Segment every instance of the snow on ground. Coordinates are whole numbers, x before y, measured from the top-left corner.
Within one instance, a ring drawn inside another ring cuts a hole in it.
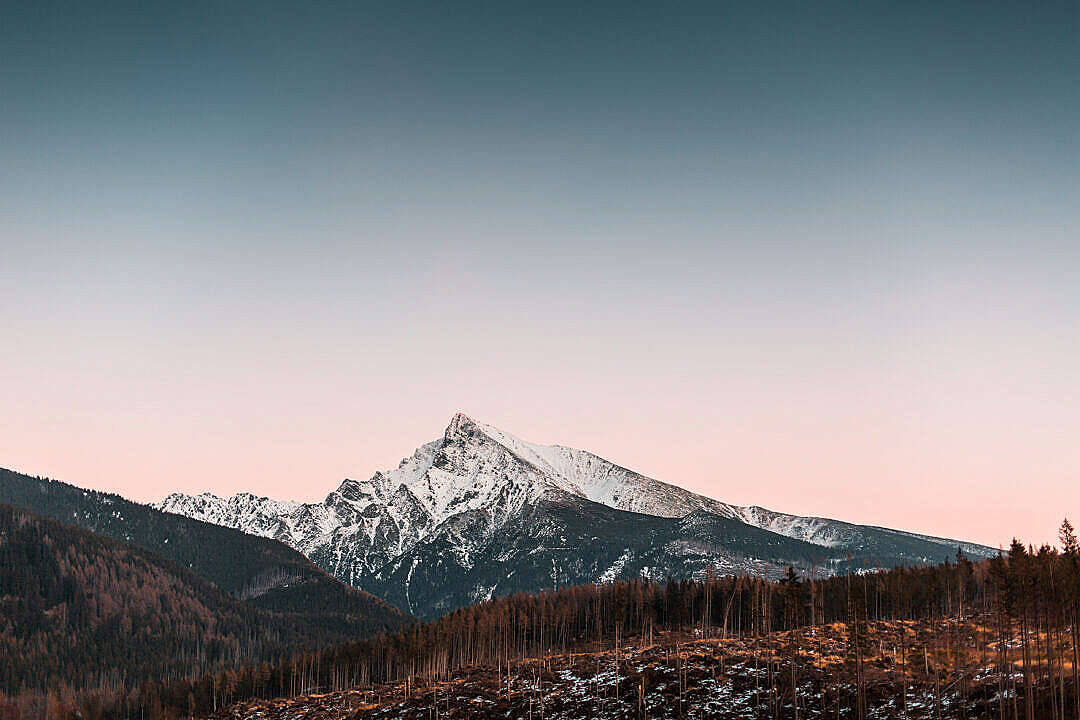
[[[314,694],[300,698],[242,703],[218,712],[217,720],[347,720],[385,719],[484,718],[567,720],[613,720],[617,718],[692,719],[793,718],[797,696],[799,719],[854,718],[856,697],[845,629],[839,624],[802,633],[793,695],[789,633],[779,633],[760,639],[662,635],[653,644],[623,645],[617,656],[611,646],[568,654],[514,661],[508,681],[504,665],[466,668],[431,685],[414,678],[408,697],[403,684]],[[937,718],[944,720],[997,716],[993,703],[999,679],[994,667],[934,668],[928,673],[908,665],[904,684],[893,646],[901,638],[949,631],[944,625],[880,622],[871,628],[879,651],[866,659],[865,683],[866,717],[873,720]],[[967,680],[967,695],[960,695],[959,671]]]

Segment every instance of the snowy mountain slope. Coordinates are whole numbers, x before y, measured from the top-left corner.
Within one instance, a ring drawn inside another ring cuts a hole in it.
[[[728,517],[738,517],[741,509],[641,475],[588,452],[558,445],[544,446],[523,441],[490,425],[477,424],[481,432],[549,474],[565,490],[613,508],[663,517],[681,517],[696,510],[703,510]]]
[[[770,510],[757,506],[738,507],[737,517],[747,523],[774,532],[822,546],[862,552],[875,551],[895,551],[904,547],[912,549],[928,544],[951,549],[954,553],[959,548],[965,553],[974,557],[990,557],[996,553],[995,549],[974,543],[907,532],[874,526],[859,525],[825,518],[797,516]]]
[[[219,498],[206,494],[193,497],[174,493],[157,505],[160,509],[276,538],[292,545],[328,571],[347,582],[363,586],[362,580],[438,530],[455,537],[454,554],[466,560],[472,548],[546,493],[559,492],[559,485],[542,470],[486,436],[464,414],[453,418],[442,439],[423,445],[391,471],[377,473],[367,481],[346,480],[321,503],[287,504],[248,495]]]
[[[976,544],[817,517],[804,517],[773,511],[757,506],[738,506],[725,503],[636,473],[585,451],[557,445],[547,446],[528,443],[489,425],[479,425],[483,432],[515,452],[546,468],[562,482],[562,487],[572,492],[579,492],[588,499],[619,509],[664,517],[680,517],[698,510],[736,519],[759,528],[817,545],[848,550],[890,552],[890,546],[905,547],[910,553],[923,543],[948,548],[953,554],[959,546],[967,553],[978,556],[990,556],[995,550]]]
[[[706,571],[776,573],[786,562],[831,573],[849,567],[882,566],[938,561],[955,555],[957,542],[818,518],[804,518],[753,507],[733,506],[638,474],[580,449],[532,444],[458,413],[440,438],[421,446],[395,468],[362,481],[346,480],[321,503],[290,503],[244,494],[225,498],[171,494],[157,508],[284,541],[342,580],[381,595],[425,617],[488,596],[570,582],[595,582],[640,575],[663,577]],[[984,554],[979,546],[966,547],[973,554]]]

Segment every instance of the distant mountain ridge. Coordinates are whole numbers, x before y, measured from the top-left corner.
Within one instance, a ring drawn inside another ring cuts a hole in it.
[[[308,628],[308,641],[330,642],[399,629],[412,619],[381,599],[340,582],[293,548],[264,536],[254,536],[229,527],[163,511],[127,500],[117,495],[83,489],[61,482],[0,469],[0,502],[149,551],[215,585],[219,589],[253,607],[295,615],[295,622]]]
[[[171,494],[155,507],[286,542],[339,579],[381,596],[416,614],[430,617],[490,596],[559,585],[641,576],[657,578],[714,572],[740,572],[777,576],[786,564],[825,574],[860,568],[936,562],[955,556],[958,546],[972,556],[986,556],[995,551],[975,544],[820,518],[805,518],[759,508],[730,505],[639,474],[580,449],[532,444],[459,413],[452,418],[441,438],[422,445],[395,468],[362,481],[346,480],[321,503],[282,502],[245,493],[228,497]]]

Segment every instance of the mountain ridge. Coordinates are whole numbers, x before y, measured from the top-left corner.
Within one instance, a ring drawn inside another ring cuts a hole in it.
[[[240,494],[225,499],[206,493],[196,496],[172,493],[155,507],[283,540],[338,578],[382,596],[423,617],[493,594],[544,587],[561,582],[595,582],[631,575],[704,573],[707,569],[776,575],[785,563],[828,574],[866,567],[936,562],[954,556],[958,548],[975,556],[988,556],[993,550],[974,544],[827,519],[796,516],[752,506],[731,505],[643,475],[588,452],[560,445],[536,445],[460,413],[454,415],[441,438],[423,444],[391,470],[375,472],[369,480],[346,479],[320,503],[296,503]],[[601,518],[609,537],[589,536],[577,520],[586,516]],[[581,558],[562,557],[551,548],[572,538],[580,546]],[[507,565],[524,564],[500,578],[490,563],[492,557]],[[697,514],[727,522],[682,523]],[[540,556],[553,567],[546,577],[534,563]],[[460,591],[441,592],[451,578]],[[779,558],[770,548],[784,548],[788,556]]]

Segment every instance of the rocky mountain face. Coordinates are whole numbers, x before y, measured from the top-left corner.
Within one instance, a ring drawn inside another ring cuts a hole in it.
[[[535,445],[458,413],[440,438],[421,446],[395,468],[364,481],[346,480],[321,503],[283,502],[243,493],[232,497],[169,495],[156,508],[283,541],[341,580],[376,594],[420,617],[433,617],[473,602],[518,591],[642,576],[658,579],[715,573],[749,573],[776,578],[790,564],[807,573],[831,574],[852,569],[935,562],[955,556],[958,547],[975,556],[989,555],[988,547],[819,518],[796,517],[759,508],[730,505],[635,473],[587,452],[566,447]]]

